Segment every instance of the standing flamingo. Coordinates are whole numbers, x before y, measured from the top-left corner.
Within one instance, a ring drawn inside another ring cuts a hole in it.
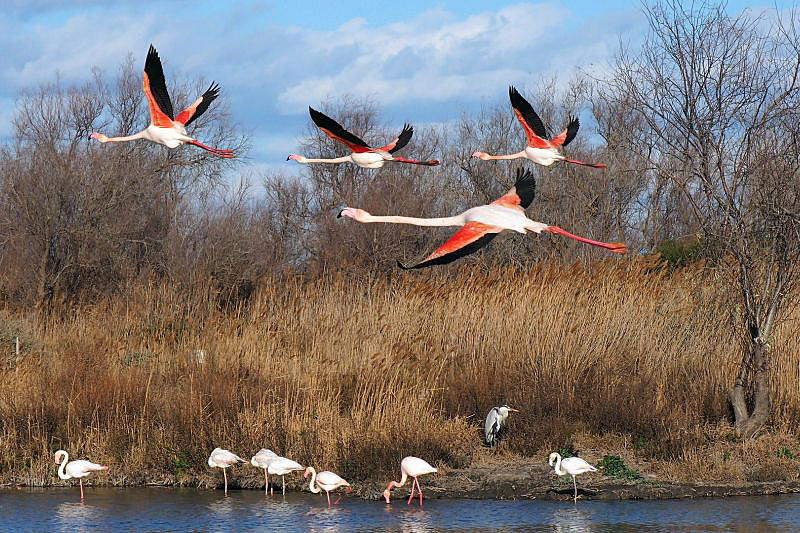
[[[282,494],[285,495],[285,475],[289,474],[294,471],[298,471],[303,469],[302,465],[294,461],[284,457],[276,457],[270,464],[268,468],[270,474],[279,475],[282,477]]]
[[[264,469],[265,481],[265,495],[268,494],[269,485],[268,472],[268,468],[274,459],[278,457],[275,453],[267,449],[260,449],[251,459],[251,464],[256,467]]]
[[[203,149],[214,155],[225,158],[233,157],[232,151],[207,146],[188,136],[186,127],[205,112],[212,101],[216,99],[219,93],[219,86],[213,82],[202,95],[173,119],[173,108],[166,85],[163,70],[159,56],[155,48],[151,44],[146,59],[143,80],[143,89],[147,100],[150,118],[150,124],[145,130],[132,135],[120,137],[109,137],[100,133],[92,133],[88,139],[95,139],[102,143],[111,142],[121,142],[139,139],[145,139],[172,148],[188,143]]]
[[[309,483],[309,490],[313,493],[317,494],[323,489],[326,493],[329,509],[331,506],[329,492],[339,487],[345,487],[345,491],[349,493],[352,489],[348,482],[333,472],[327,471],[323,471],[317,474],[314,468],[310,466],[304,471],[304,478],[307,478],[310,473],[312,477]]]
[[[208,461],[208,465],[213,468],[214,467],[222,468],[224,476],[224,492],[227,496],[227,478],[226,469],[231,466],[238,463],[245,463],[246,461],[235,454],[227,450],[219,448],[215,448],[209,457]]]
[[[330,138],[344,144],[353,152],[349,155],[332,159],[310,159],[298,154],[290,154],[286,160],[294,160],[300,163],[335,163],[351,162],[363,168],[381,168],[385,162],[393,162],[432,166],[440,164],[437,160],[421,161],[407,159],[391,155],[403,148],[410,140],[413,134],[413,129],[410,125],[406,124],[398,137],[386,145],[379,148],[372,148],[361,139],[345,129],[333,119],[309,106],[309,112],[314,123]]]
[[[555,473],[559,476],[567,474],[573,476],[574,492],[574,502],[577,503],[577,494],[576,475],[588,472],[595,472],[598,470],[580,457],[570,457],[562,459],[559,453],[554,452],[549,455],[548,464],[553,467],[555,461]]]
[[[66,480],[73,478],[78,478],[80,487],[80,500],[84,501],[84,496],[82,484],[82,478],[89,476],[93,472],[108,470],[107,466],[96,464],[86,460],[75,460],[68,462],[68,453],[64,450],[59,450],[55,452],[54,461],[56,465],[60,464],[58,471],[59,479]],[[63,456],[63,460],[59,460],[59,456]]]
[[[613,253],[621,254],[627,252],[624,243],[609,243],[597,241],[574,235],[557,226],[553,226],[531,220],[525,214],[524,208],[528,207],[534,198],[535,188],[535,181],[531,172],[519,169],[517,173],[517,179],[513,188],[491,204],[472,208],[456,216],[441,218],[418,218],[399,216],[374,216],[363,210],[346,207],[337,216],[351,218],[362,223],[384,222],[409,224],[421,226],[461,226],[461,229],[423,261],[411,267],[406,267],[398,261],[398,265],[404,269],[413,269],[449,263],[478,250],[487,244],[502,231],[507,229],[521,233],[532,232],[538,233],[545,232],[561,235],[588,244],[608,249]]]
[[[408,456],[401,460],[401,480],[398,482],[394,481],[390,481],[386,489],[383,494],[387,504],[390,503],[390,492],[395,487],[400,487],[404,485],[408,476],[413,477],[412,487],[407,504],[413,500],[415,484],[418,490],[420,506],[422,506],[423,495],[417,477],[423,475],[437,472],[437,469],[433,467],[428,463],[422,459],[412,456]]]
[[[472,155],[483,160],[508,159],[526,158],[540,165],[549,166],[558,161],[564,161],[569,163],[597,168],[606,168],[606,164],[591,163],[570,159],[560,154],[558,148],[569,144],[575,137],[579,128],[579,119],[571,117],[566,129],[556,136],[547,141],[548,134],[545,126],[528,101],[523,98],[513,86],[508,89],[514,114],[522,126],[526,134],[528,144],[523,151],[517,153],[504,155],[490,155],[484,152],[476,151]]]

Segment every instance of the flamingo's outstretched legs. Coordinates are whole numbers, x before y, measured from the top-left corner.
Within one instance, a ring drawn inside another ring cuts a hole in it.
[[[208,146],[203,144],[193,139],[185,142],[193,145],[203,149],[211,153],[220,157],[227,158],[232,158],[234,153],[230,150],[220,149]]]

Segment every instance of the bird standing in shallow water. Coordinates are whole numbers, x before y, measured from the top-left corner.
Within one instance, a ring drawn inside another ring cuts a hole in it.
[[[394,156],[393,154],[403,148],[410,140],[413,134],[413,129],[410,125],[406,124],[398,137],[388,144],[378,148],[372,148],[361,139],[345,129],[336,121],[324,114],[309,107],[309,112],[313,121],[323,132],[328,137],[347,146],[353,152],[349,155],[332,159],[312,159],[296,154],[290,154],[286,160],[294,160],[300,163],[329,163],[334,164],[346,162],[351,162],[362,168],[380,168],[387,162],[405,163],[429,166],[434,166],[439,164],[438,160],[422,161],[412,160]]]
[[[227,496],[227,478],[226,469],[229,467],[238,463],[245,463],[246,461],[235,454],[227,450],[219,448],[215,448],[209,457],[208,461],[208,465],[213,468],[214,467],[222,468],[224,476],[224,492]]]
[[[282,494],[285,495],[285,475],[289,474],[294,471],[298,471],[303,469],[302,465],[294,461],[284,457],[276,457],[271,463],[268,468],[269,473],[275,475],[280,475],[282,478]]]
[[[510,412],[519,412],[518,410],[510,408],[506,405],[498,407],[493,407],[487,415],[484,426],[485,440],[487,444],[493,448],[495,448],[497,443],[499,433],[505,424]]]
[[[511,230],[520,233],[532,232],[539,233],[544,232],[558,234],[588,244],[604,248],[614,253],[621,254],[627,252],[624,243],[609,243],[597,241],[574,235],[558,227],[531,220],[525,215],[525,210],[533,200],[535,191],[535,181],[531,172],[519,169],[514,187],[491,204],[471,208],[456,216],[440,218],[419,218],[399,216],[374,216],[361,209],[346,207],[339,212],[338,217],[347,217],[362,223],[384,222],[410,224],[420,226],[462,226],[457,232],[423,261],[411,267],[406,267],[398,261],[398,265],[404,269],[414,269],[449,263],[474,252],[486,245],[503,230]]]
[[[529,103],[519,93],[512,85],[509,89],[509,95],[514,113],[526,133],[527,145],[523,151],[517,153],[504,155],[491,155],[477,150],[472,155],[482,160],[492,160],[526,158],[540,165],[549,166],[558,161],[596,168],[606,168],[606,164],[592,163],[565,158],[558,149],[567,145],[574,139],[579,128],[579,120],[572,116],[566,129],[556,136],[548,140],[548,133],[542,121]]]
[[[326,493],[329,509],[331,504],[329,492],[339,487],[345,487],[345,491],[349,493],[352,489],[348,482],[333,472],[327,471],[323,471],[317,474],[314,468],[310,466],[304,471],[304,479],[311,475],[311,479],[309,483],[309,490],[313,493],[317,494],[323,489]]]
[[[437,472],[438,470],[422,459],[412,456],[408,456],[401,460],[401,480],[398,482],[391,480],[383,494],[386,503],[390,503],[390,496],[391,490],[395,487],[400,487],[405,484],[409,475],[413,480],[410,495],[407,504],[410,504],[414,495],[414,486],[418,488],[420,507],[422,506],[423,494],[417,478],[419,476]]]
[[[256,467],[264,470],[265,480],[265,495],[268,494],[269,487],[268,468],[274,459],[278,457],[275,453],[267,449],[260,449],[251,459],[251,464]]]
[[[147,101],[150,119],[150,124],[145,130],[129,136],[117,137],[109,137],[100,133],[92,133],[88,139],[95,139],[102,143],[111,142],[122,142],[140,139],[144,139],[173,148],[183,144],[190,144],[203,149],[214,155],[224,158],[233,158],[233,152],[207,146],[188,136],[186,128],[207,110],[211,102],[216,99],[219,93],[219,86],[213,83],[209,87],[195,102],[173,118],[173,108],[166,85],[162,65],[156,49],[151,45],[146,59],[143,80],[143,88]]]
[[[108,470],[107,466],[96,464],[86,460],[75,460],[68,462],[69,456],[65,450],[58,450],[53,457],[56,465],[60,465],[58,471],[59,479],[66,480],[73,478],[78,478],[80,487],[80,500],[84,501],[84,495],[82,485],[82,478],[89,476],[93,472]],[[58,459],[63,456],[63,461]]]
[[[588,472],[595,472],[598,470],[580,457],[570,457],[562,459],[559,453],[555,452],[550,454],[548,462],[550,466],[554,466],[555,473],[559,476],[567,474],[573,476],[574,492],[574,502],[577,503],[577,494],[576,475]]]

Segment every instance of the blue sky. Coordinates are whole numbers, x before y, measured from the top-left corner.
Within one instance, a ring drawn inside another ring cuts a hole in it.
[[[586,1],[517,2],[464,0],[449,3],[409,0],[402,2],[355,2],[340,0],[295,2],[180,0],[123,0],[116,2],[104,0],[7,0],[0,23],[0,137],[8,136],[16,92],[53,80],[57,73],[65,83],[86,81],[93,65],[113,73],[129,52],[140,65],[151,42],[159,49],[167,74],[218,80],[234,119],[252,135],[253,148],[247,168],[297,170],[297,164],[283,161],[305,132],[308,106],[345,93],[374,100],[389,123],[445,123],[462,113],[506,98],[508,84],[535,88],[539,79],[568,78],[578,69],[602,71],[622,40],[636,40],[645,29],[639,1]],[[735,12],[750,6],[747,2],[731,1],[727,8]]]

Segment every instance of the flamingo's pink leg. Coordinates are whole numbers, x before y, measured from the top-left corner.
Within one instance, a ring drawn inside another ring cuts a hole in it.
[[[329,493],[327,490],[326,493],[328,504],[328,508],[332,507],[331,506],[331,503]]]
[[[224,480],[224,494],[227,495],[227,479],[226,470],[227,469],[223,468]]]
[[[265,495],[268,495],[269,482],[268,481],[268,473],[266,468],[264,468],[265,482]]]
[[[414,480],[417,485],[417,487],[419,494],[420,507],[422,507],[423,497],[422,491],[418,481],[416,477],[415,476]]]
[[[210,147],[199,142],[195,140],[190,140],[192,141],[187,141],[188,143],[201,148],[211,153],[220,157],[227,158],[233,158],[233,153],[229,150],[221,149]]]
[[[84,496],[82,484],[82,479],[79,479],[80,491],[80,498],[82,502],[84,500]]]
[[[415,485],[416,484],[412,483],[411,493],[407,502],[407,506],[411,502],[414,496],[414,489]]]

